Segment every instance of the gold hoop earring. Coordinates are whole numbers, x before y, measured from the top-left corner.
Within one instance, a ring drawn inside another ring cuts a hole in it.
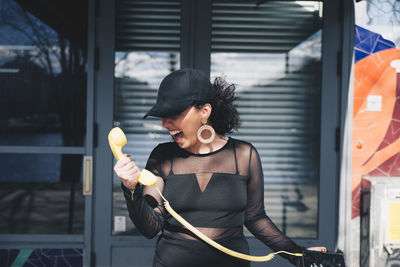
[[[207,119],[202,118],[201,122],[203,125],[198,129],[197,133],[197,137],[200,142],[204,144],[206,144],[210,143],[214,140],[216,135],[215,132],[215,131],[212,126],[205,124],[207,123]],[[209,131],[210,133],[210,137],[206,139],[202,137],[202,135],[204,131]]]

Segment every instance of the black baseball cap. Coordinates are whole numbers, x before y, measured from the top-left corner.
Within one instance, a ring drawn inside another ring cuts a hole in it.
[[[156,104],[148,111],[144,117],[150,116],[164,118],[172,117],[179,114],[195,102],[200,101],[207,101],[212,99],[215,95],[215,91],[209,79],[202,71],[196,69],[184,68],[170,73],[163,79],[159,87]]]

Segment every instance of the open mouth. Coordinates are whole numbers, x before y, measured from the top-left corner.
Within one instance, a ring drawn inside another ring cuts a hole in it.
[[[183,132],[179,130],[175,130],[173,131],[169,131],[170,134],[175,140],[179,138],[183,137]]]

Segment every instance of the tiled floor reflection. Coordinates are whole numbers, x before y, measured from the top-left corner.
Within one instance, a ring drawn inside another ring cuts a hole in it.
[[[3,267],[3,266],[5,267],[12,266],[10,265],[14,262],[18,255],[20,251],[21,250],[13,249],[0,249],[0,266]]]
[[[85,199],[82,193],[82,184],[63,183],[29,182],[0,182],[0,234],[83,234],[84,228],[84,221]]]
[[[83,266],[83,249],[76,249],[66,248],[64,249],[35,249],[31,250],[27,249],[23,249],[19,250],[15,249],[0,249],[0,267],[35,267],[78,267]]]

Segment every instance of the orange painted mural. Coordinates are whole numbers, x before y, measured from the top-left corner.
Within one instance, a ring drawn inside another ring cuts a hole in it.
[[[358,39],[361,44],[356,42],[356,61],[354,68],[353,122],[352,145],[352,218],[358,217],[360,213],[360,183],[363,176],[400,176],[400,66],[400,49],[396,49],[390,42],[384,39],[379,35],[357,26],[357,34],[365,34]],[[364,50],[368,45],[372,50]],[[367,41],[361,37],[370,37]],[[380,45],[382,49],[376,49]]]

